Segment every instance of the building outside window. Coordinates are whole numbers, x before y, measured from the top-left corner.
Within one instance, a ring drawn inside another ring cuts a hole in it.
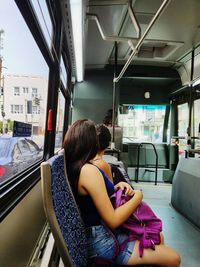
[[[32,124],[34,130],[38,133],[43,132],[45,120],[46,105],[44,101],[46,100],[47,94],[47,79],[43,77],[39,76],[17,75],[5,75],[5,80],[4,91],[5,95],[4,102],[5,120],[9,119],[11,126],[8,126],[9,130],[11,128],[14,120]],[[20,97],[13,97],[13,89],[15,88],[14,94],[20,94]],[[0,108],[2,103],[1,98],[0,99]],[[0,121],[2,116],[0,115]]]
[[[23,105],[11,105],[11,113],[23,113]]]
[[[38,95],[38,89],[36,88],[32,88],[32,95],[33,97],[37,97]]]
[[[24,93],[28,94],[28,87],[23,87],[23,93],[26,94]]]
[[[123,129],[123,141],[141,142],[145,141],[148,142],[152,142],[157,143],[162,142],[163,130],[163,126],[166,108],[166,105],[125,105],[127,110],[127,114],[119,114],[118,123]]]
[[[39,106],[32,106],[32,113],[35,114],[40,114]]]
[[[14,87],[14,94],[15,96],[19,96],[20,94],[20,88],[18,87]]]
[[[46,122],[46,113],[49,67],[42,54],[24,20],[21,13],[16,4],[15,1],[6,0],[1,2],[0,15],[2,33],[5,30],[4,40],[4,44],[1,48],[2,64],[1,74],[0,95],[2,94],[1,85],[3,88],[3,94],[0,98],[0,108],[3,104],[3,112],[0,112],[0,133],[6,133],[12,137],[14,121],[22,122],[31,125],[31,140],[41,148],[43,147]],[[17,168],[15,171],[14,175],[22,170],[36,161],[42,158],[43,154],[39,149],[38,157],[30,162],[28,158],[24,156],[23,164],[17,164]],[[43,14],[48,14],[48,9],[45,1],[39,1],[38,8],[45,6],[46,8],[41,16],[43,20]],[[32,110],[32,106],[37,106],[34,102],[35,97],[39,98],[37,113],[40,112],[39,114],[33,114]],[[4,14],[8,9],[9,6],[9,14],[13,14],[12,19]],[[5,153],[2,155],[2,149],[0,149],[0,157],[4,157]],[[17,155],[17,149],[16,149],[13,156]],[[18,26],[17,33],[15,35],[16,30],[16,25]],[[51,37],[49,43],[51,46]],[[12,172],[9,177],[13,176]],[[37,16],[40,12],[36,12]],[[38,1],[33,1],[34,4]],[[30,110],[27,109],[30,105]]]

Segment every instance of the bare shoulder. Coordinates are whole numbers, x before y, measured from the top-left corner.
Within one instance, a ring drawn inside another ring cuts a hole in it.
[[[103,180],[104,180],[102,175],[100,171],[99,171],[97,167],[91,164],[85,164],[81,169],[79,180],[79,185],[83,187],[89,191],[89,188],[92,188],[97,187],[103,184]]]
[[[81,169],[80,176],[80,180],[86,180],[92,182],[92,181],[96,181],[98,179],[102,179],[102,175],[98,168],[95,166],[91,164],[87,164],[87,162]]]
[[[81,169],[81,173],[80,174],[82,175],[87,174],[91,172],[93,173],[98,172],[97,166],[96,168],[93,164],[86,163],[86,165],[85,163]]]

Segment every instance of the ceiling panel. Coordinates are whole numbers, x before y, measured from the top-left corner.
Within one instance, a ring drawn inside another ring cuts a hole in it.
[[[163,66],[173,66],[176,61],[185,54],[200,43],[200,22],[199,18],[200,2],[199,0],[171,0],[169,4],[155,23],[146,37],[138,54],[133,60],[133,64],[141,64]],[[133,41],[133,45],[138,43],[137,34],[127,11],[127,5],[116,5],[116,1],[108,1],[110,5],[99,6],[97,5],[89,7],[89,12],[97,14],[107,35],[118,35],[122,37],[130,37],[135,38]],[[86,67],[99,66],[103,66],[109,63],[113,63],[114,55],[113,43],[107,42],[102,39],[96,24],[94,21],[89,21],[88,28],[86,46]],[[133,2],[133,10],[141,28],[141,34],[143,34],[149,23],[163,1],[161,0],[137,0]],[[132,50],[128,43],[124,43],[120,42],[118,45],[118,61],[124,64],[132,51]],[[122,3],[123,1],[117,1]]]

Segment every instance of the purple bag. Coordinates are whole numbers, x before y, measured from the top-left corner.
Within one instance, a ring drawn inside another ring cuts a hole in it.
[[[139,240],[139,253],[140,257],[142,257],[144,248],[150,248],[155,249],[155,245],[160,244],[160,233],[162,230],[162,221],[157,217],[149,206],[149,205],[144,202],[141,202],[134,213],[124,222],[122,226],[128,233],[129,237],[126,243],[132,240]],[[127,202],[130,198],[130,197],[124,194],[122,189],[118,189],[111,197],[111,200],[113,204],[114,208],[116,208],[122,205]],[[121,246],[120,249],[122,249],[125,245],[124,243],[122,248]]]

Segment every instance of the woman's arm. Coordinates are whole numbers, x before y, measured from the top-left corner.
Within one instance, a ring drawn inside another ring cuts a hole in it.
[[[91,197],[103,221],[112,229],[114,229],[118,227],[129,218],[129,217],[135,210],[141,202],[143,196],[141,191],[134,190],[134,194],[132,198],[128,202],[116,209],[113,208],[112,204],[108,195],[103,177],[99,170],[95,166],[87,164],[82,167],[79,180],[78,188],[80,194],[85,195],[89,194]]]

